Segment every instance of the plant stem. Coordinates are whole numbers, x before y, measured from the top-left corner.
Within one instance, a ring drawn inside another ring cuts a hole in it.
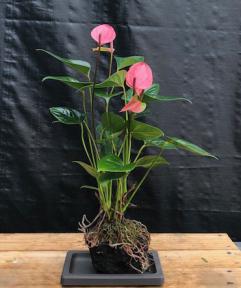
[[[108,77],[110,77],[112,72],[113,55],[114,53],[112,50],[110,54],[110,59],[109,68]],[[110,93],[109,92],[109,87],[107,90],[108,95],[109,94],[113,94],[112,93],[114,89],[114,87],[112,87]]]
[[[154,166],[157,160],[161,155],[163,151],[163,149],[161,149],[159,154],[154,158],[151,165],[146,172],[141,180],[138,184],[137,186],[128,200],[124,207],[122,212],[124,213],[125,211],[128,207],[132,200],[135,195],[140,187],[143,183],[149,174],[151,170]]]
[[[125,139],[123,153],[123,158],[124,164],[127,164],[128,162],[128,156],[129,146],[128,148],[129,139],[128,132],[129,134],[128,126],[128,122],[129,116],[127,111],[125,112],[126,124],[127,124],[126,127],[126,132],[125,132],[127,137],[123,138]],[[127,97],[125,87],[123,84],[123,89],[125,101],[125,105],[127,102]]]
[[[96,166],[97,168],[96,162],[96,158],[94,154],[93,148],[92,145],[93,147],[92,143],[89,133],[87,133],[88,135],[88,141],[90,149],[93,162],[95,168]]]
[[[80,124],[81,128],[81,137],[82,143],[88,159],[91,165],[93,166],[93,163],[88,152],[88,150],[85,143],[84,137],[84,133],[83,124],[82,123]]]
[[[136,156],[134,160],[135,163],[141,154],[143,150],[146,146],[144,143],[139,150],[137,155]]]
[[[131,143],[132,145],[131,140],[132,137],[131,132],[131,124],[133,116],[133,114],[130,114],[128,120],[128,155],[127,160],[128,164],[130,162],[131,152],[131,145],[132,147]]]
[[[98,186],[100,201],[101,206],[106,213],[108,214],[108,210],[106,206],[106,201],[105,196],[102,185],[100,183]]]
[[[127,137],[126,133],[124,137],[124,138],[118,153],[118,155],[119,157],[121,153],[125,144],[125,142]]]
[[[110,99],[106,100],[106,105],[105,110],[106,108],[106,113],[110,112],[109,111],[109,100]]]
[[[110,54],[110,61],[109,68],[109,72],[108,76],[110,77],[112,70],[113,54],[113,50]]]
[[[86,116],[87,116],[86,105],[86,96],[85,98],[86,94],[85,96],[85,91],[82,91],[82,95],[83,99],[82,102],[83,100],[82,104],[83,102],[83,109]]]
[[[91,97],[91,125],[94,141],[96,141],[95,121],[94,108],[95,89],[97,73],[98,68],[100,60],[100,45],[99,45],[96,57],[95,67],[93,79],[93,83]]]
[[[88,133],[91,139],[94,146],[97,158],[100,159],[100,157],[97,146],[90,130],[86,122],[84,120],[83,124],[84,123]]]

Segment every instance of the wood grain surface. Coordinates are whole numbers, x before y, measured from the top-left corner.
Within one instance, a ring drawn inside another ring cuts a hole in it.
[[[211,287],[220,288],[224,287],[233,288],[241,288],[241,252],[226,234],[152,234],[151,248],[158,250],[164,272],[165,278],[164,288],[175,288],[179,287],[192,288],[198,288]],[[57,287],[61,287],[60,282],[60,278],[65,257],[67,250],[86,249],[83,239],[83,235],[79,233],[72,234],[68,233],[61,233],[52,234],[46,233],[38,234],[0,234],[0,287],[5,288],[24,287],[28,288],[33,287]]]

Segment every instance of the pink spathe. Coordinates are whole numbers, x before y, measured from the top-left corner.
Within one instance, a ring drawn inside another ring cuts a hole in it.
[[[139,62],[131,66],[126,75],[126,83],[129,87],[133,88],[135,92],[139,95],[141,95],[143,91],[143,90],[147,89],[151,87],[153,82],[153,78],[152,71],[149,65],[144,62]]]
[[[139,100],[134,97],[133,96],[130,100],[120,111],[121,112],[129,111],[135,113],[139,113],[143,112],[145,108],[145,104],[143,103]]]
[[[109,44],[107,43],[112,43],[115,38],[116,38],[116,34],[114,28],[111,26],[107,24],[104,24],[97,26],[93,29],[92,29],[91,33],[91,37],[100,45]]]

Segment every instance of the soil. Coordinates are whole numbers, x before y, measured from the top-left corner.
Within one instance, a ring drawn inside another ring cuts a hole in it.
[[[92,263],[96,271],[100,273],[117,274],[130,274],[137,273],[139,272],[135,269],[141,270],[141,266],[139,262],[134,260],[133,258],[128,255],[122,247],[117,247],[113,248],[107,244],[102,244],[89,249],[92,260]],[[152,262],[152,258],[151,254],[146,256],[149,257],[150,265],[146,271],[154,273]],[[132,268],[134,267],[137,269]]]
[[[85,233],[85,240],[89,248],[90,253],[93,265],[96,270],[101,273],[143,273],[151,269],[150,268],[152,263],[151,258],[148,252],[150,240],[150,235],[145,225],[137,221],[124,218],[120,221],[116,222],[103,220],[84,231]]]

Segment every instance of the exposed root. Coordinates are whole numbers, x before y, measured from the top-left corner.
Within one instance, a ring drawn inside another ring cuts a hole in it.
[[[78,230],[84,233],[86,233],[88,229],[89,228],[94,226],[95,222],[99,221],[100,216],[104,213],[103,212],[101,209],[95,218],[94,218],[92,222],[90,222],[87,218],[85,214],[84,214],[82,218],[81,223],[79,221],[79,226]],[[106,214],[104,214],[103,219],[105,215]]]
[[[114,248],[120,248],[130,257],[129,266],[133,269],[138,273],[142,273],[146,271],[150,267],[151,263],[149,258],[148,251],[150,240],[150,235],[145,225],[137,221],[124,218],[118,221],[108,221],[103,213],[99,213],[95,219],[91,223],[84,217],[80,226],[81,228],[80,230],[85,233],[85,240],[90,249],[91,248],[102,244],[106,244]]]

